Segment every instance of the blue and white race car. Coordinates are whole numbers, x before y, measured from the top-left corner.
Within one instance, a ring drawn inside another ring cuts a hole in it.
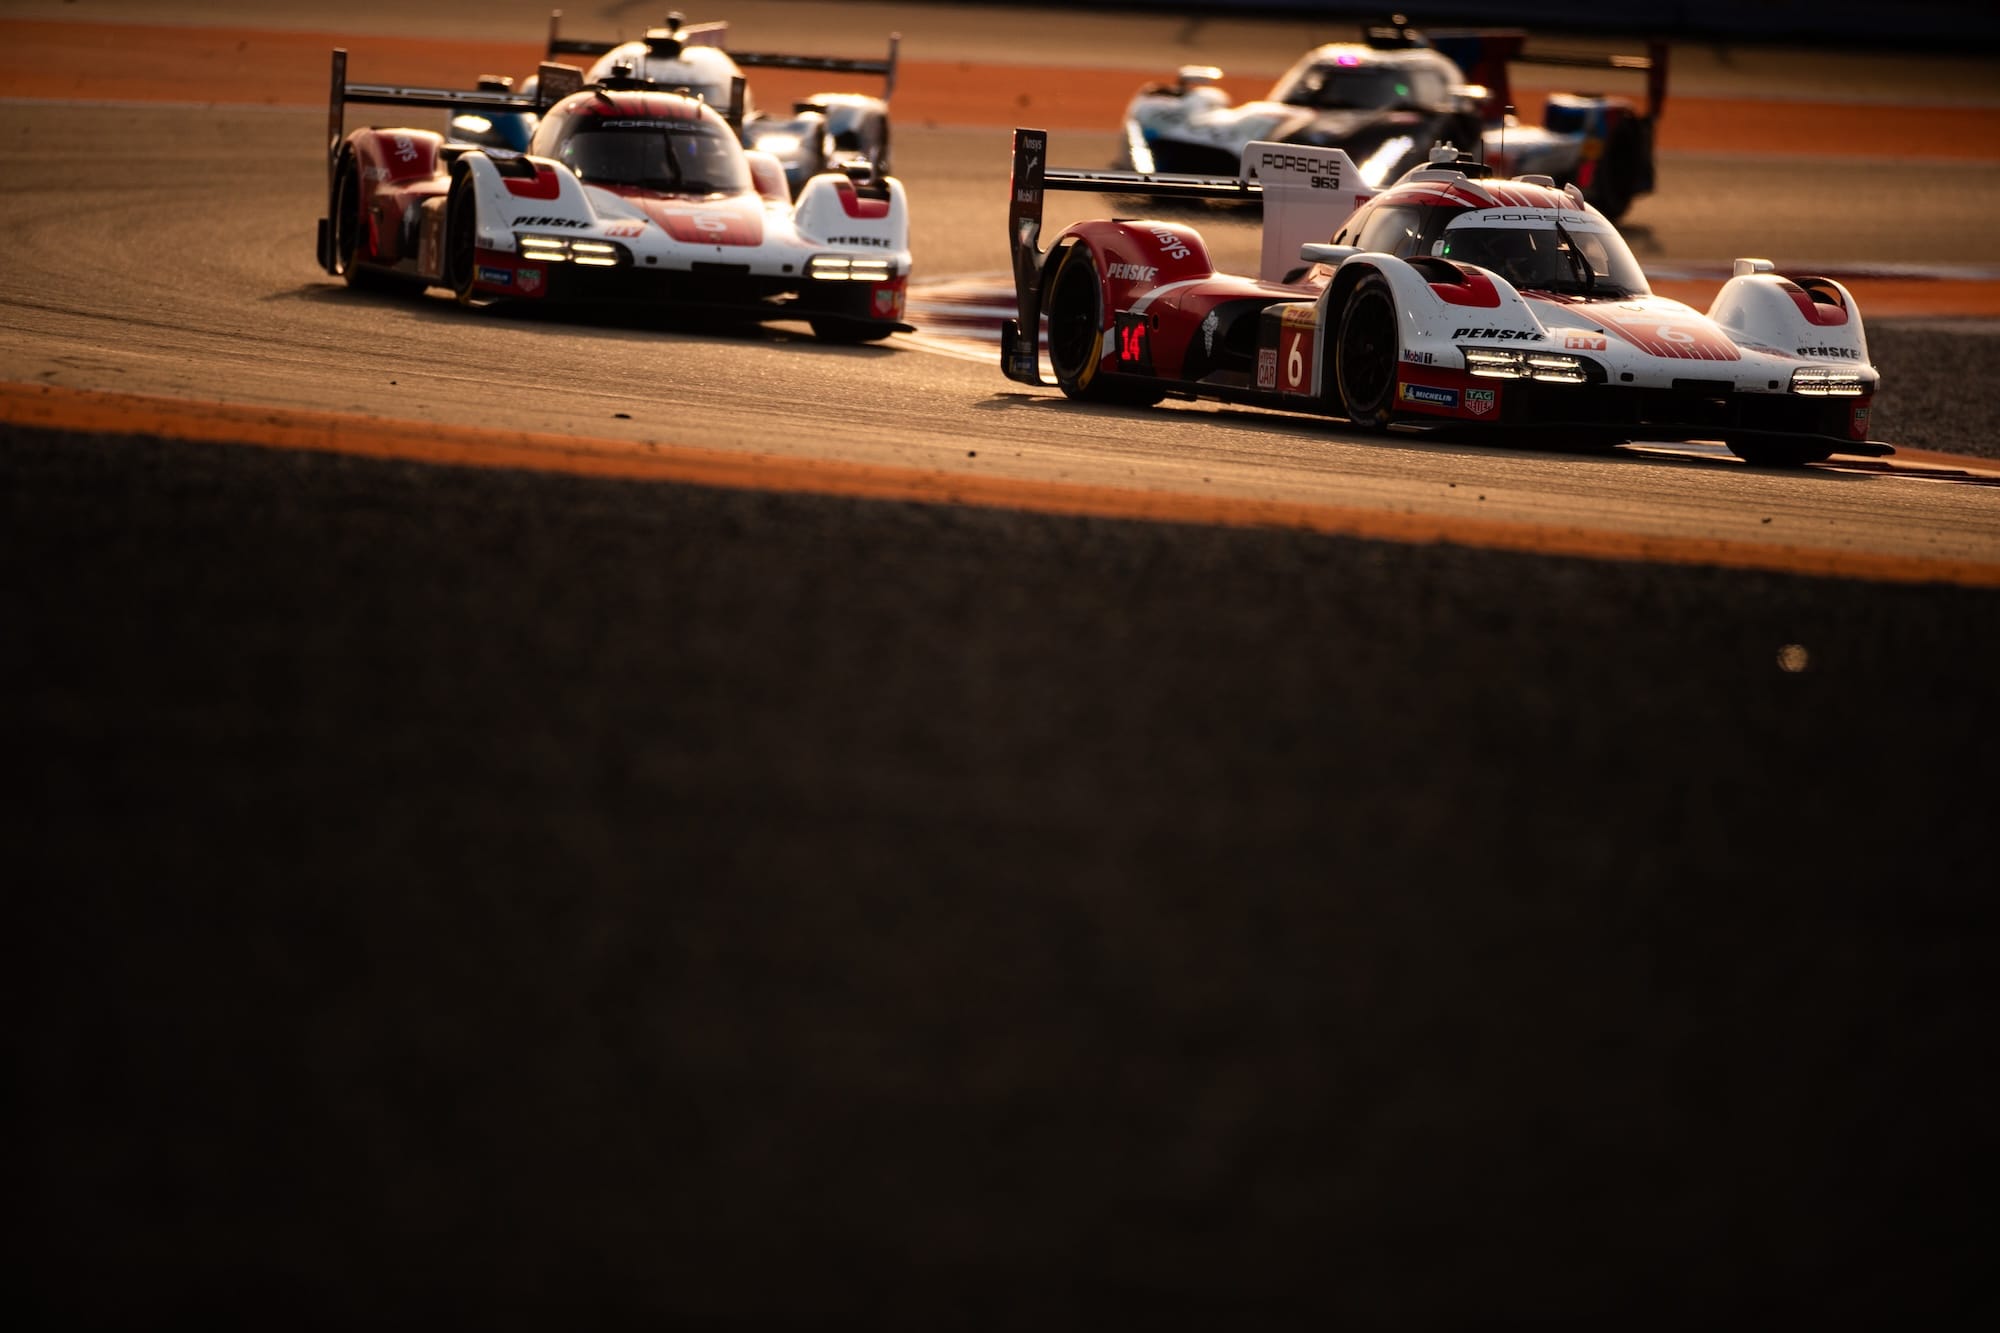
[[[857,157],[805,180],[794,199],[779,159],[741,144],[734,119],[696,95],[626,76],[584,85],[574,67],[544,63],[533,101],[510,92],[430,90],[346,83],[346,51],[334,50],[329,114],[327,215],[320,220],[317,255],[322,268],[355,286],[416,292],[442,286],[467,305],[507,302],[602,304],[636,307],[666,316],[739,321],[800,320],[827,342],[871,341],[914,328],[902,319],[911,266],[908,205],[903,185]],[[400,127],[344,129],[347,101],[536,116],[525,151],[451,143],[439,132]]]
[[[1356,164],[1362,180],[1376,187],[1395,181],[1440,142],[1477,155],[1504,175],[1539,174],[1578,185],[1592,205],[1613,222],[1654,185],[1653,129],[1664,106],[1667,50],[1653,43],[1645,56],[1527,49],[1528,34],[1519,29],[1460,29],[1423,32],[1401,23],[1366,29],[1364,41],[1323,44],[1300,57],[1261,100],[1231,104],[1217,66],[1183,66],[1175,83],[1146,85],[1129,102],[1123,120],[1123,152],[1113,167],[1143,172],[1232,175],[1247,143],[1261,141],[1341,148]],[[1643,73],[1647,90],[1644,110],[1628,97],[1569,92],[1547,93],[1540,125],[1523,124],[1514,115],[1509,70],[1516,63]]]

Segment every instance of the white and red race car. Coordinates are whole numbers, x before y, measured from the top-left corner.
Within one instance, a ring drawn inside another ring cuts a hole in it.
[[[1534,175],[1502,180],[1448,146],[1377,194],[1341,149],[1253,141],[1233,178],[1047,168],[1045,131],[1015,130],[1009,223],[1018,315],[1003,326],[1003,372],[1012,380],[1039,385],[1042,321],[1054,381],[1073,399],[1149,405],[1169,396],[1216,399],[1342,417],[1361,430],[1401,427],[1530,428],[1536,437],[1596,448],[1636,441],[1717,441],[1752,465],[1795,466],[1842,454],[1883,457],[1894,449],[1866,437],[1877,380],[1853,294],[1828,277],[1781,277],[1765,259],[1741,258],[1705,313],[1655,293],[1617,230],[1575,187]],[[1085,220],[1066,227],[1044,253],[1040,235],[1045,189],[1262,204],[1262,248],[1257,276],[1217,273],[1199,232],[1177,220]]]
[[[726,116],[700,98],[628,77],[586,85],[575,68],[544,63],[535,99],[500,91],[429,90],[346,83],[346,51],[333,52],[328,135],[328,206],[319,226],[317,256],[322,268],[356,285],[413,291],[445,287],[463,303],[518,302],[606,303],[723,320],[800,320],[827,342],[871,341],[914,328],[903,319],[910,268],[908,202],[902,184],[857,157],[806,181],[794,199],[777,158],[742,146],[732,122],[740,95]],[[538,118],[526,152],[451,143],[441,133],[413,128],[344,128],[349,101],[455,110],[478,105],[508,114],[532,107]]]

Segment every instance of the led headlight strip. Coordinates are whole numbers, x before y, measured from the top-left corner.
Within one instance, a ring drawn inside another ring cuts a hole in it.
[[[521,259],[550,263],[573,262],[582,266],[615,267],[623,261],[623,250],[614,243],[578,238],[532,234],[519,234],[516,239]]]
[[[822,254],[813,256],[808,262],[807,275],[814,280],[835,281],[885,281],[893,275],[893,265],[890,260],[882,258]]]
[[[1862,376],[1855,372],[1834,367],[1810,365],[1794,370],[1791,381],[1791,392],[1809,396],[1860,396],[1868,388]]]
[[[1584,383],[1588,381],[1587,363],[1581,358],[1561,354],[1513,349],[1461,348],[1468,372],[1475,377],[1504,378],[1522,378],[1561,383]]]

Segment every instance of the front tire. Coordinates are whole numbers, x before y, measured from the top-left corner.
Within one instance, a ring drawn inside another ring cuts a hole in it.
[[[1090,247],[1078,243],[1065,249],[1050,283],[1044,308],[1047,314],[1049,359],[1058,384],[1066,396],[1076,401],[1148,407],[1165,397],[1162,391],[1101,373],[1104,321],[1101,296],[1103,288]]]
[[[1363,275],[1350,293],[1341,314],[1335,352],[1334,374],[1344,412],[1355,429],[1374,432],[1386,428],[1392,415],[1399,350],[1395,304],[1387,279],[1373,271]]]
[[[441,279],[460,304],[468,305],[474,302],[473,286],[476,269],[476,248],[478,217],[477,200],[470,172],[460,174],[453,184],[448,197]]]

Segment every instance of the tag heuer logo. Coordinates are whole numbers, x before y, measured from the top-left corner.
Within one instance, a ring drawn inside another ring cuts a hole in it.
[[[1477,416],[1483,416],[1493,411],[1496,405],[1496,393],[1490,389],[1470,389],[1465,392],[1465,406],[1468,411]]]

